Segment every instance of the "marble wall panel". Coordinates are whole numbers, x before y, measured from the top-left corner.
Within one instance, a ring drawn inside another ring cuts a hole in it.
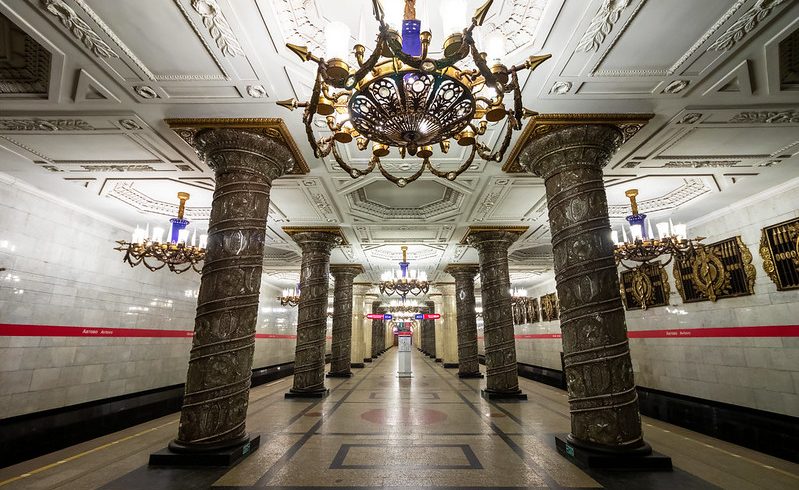
[[[631,348],[636,384],[645,387],[795,416],[799,416],[799,339],[791,337],[737,337],[709,338],[631,338]],[[629,332],[653,330],[725,327],[799,325],[799,291],[779,292],[763,270],[759,254],[760,230],[765,226],[799,216],[794,188],[749,199],[748,204],[709,215],[689,228],[691,236],[706,236],[709,243],[739,234],[752,253],[757,275],[753,295],[683,305],[675,286],[671,266],[667,266],[672,290],[669,306],[626,312]],[[516,326],[518,361],[525,363],[560,370],[561,340],[557,339],[524,337],[529,335],[560,334],[560,324],[556,321]],[[528,289],[528,295],[535,297],[554,291],[556,286],[552,280]]]
[[[122,253],[113,250],[114,240],[127,238],[130,232],[67,204],[55,197],[0,174],[0,268],[6,268],[0,274],[0,325],[67,326],[193,331],[199,275],[189,272],[179,276],[165,271],[151,272],[141,267],[131,268],[122,262]],[[186,375],[190,338],[13,336],[0,335],[0,418],[7,417],[182,383]],[[254,368],[293,361],[296,329],[296,308],[281,307],[277,299],[279,289],[264,283],[261,289]]]

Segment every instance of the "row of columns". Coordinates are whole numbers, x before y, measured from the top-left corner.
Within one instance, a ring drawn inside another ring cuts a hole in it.
[[[571,416],[569,443],[583,449],[618,454],[645,454],[649,448],[643,441],[624,316],[614,262],[602,169],[627,134],[612,123],[562,125],[538,132],[518,157],[522,168],[545,179],[557,286],[560,299],[564,358]],[[205,128],[191,134],[191,142],[216,174],[216,188],[212,205],[206,261],[201,279],[195,328],[178,437],[169,446],[174,452],[208,452],[247,444],[245,427],[269,195],[272,180],[290,171],[294,163],[286,144],[270,132],[246,129]],[[437,334],[435,325],[422,323],[421,351],[441,360],[457,359],[460,376],[476,376],[476,324],[474,309],[474,276],[480,271],[487,379],[483,395],[489,398],[527,398],[519,389],[508,268],[508,249],[525,229],[472,227],[463,241],[478,250],[479,267],[450,266],[456,285],[427,309],[458,317]],[[371,335],[364,333],[363,343],[353,342],[352,287],[356,268],[329,267],[330,251],[343,237],[325,230],[286,230],[303,250],[294,383],[287,396],[324,396],[324,357],[328,272],[347,286],[334,297],[334,375],[347,376],[356,350],[363,351],[366,362],[387,348],[383,320],[372,321]],[[444,336],[452,338],[456,331],[458,340],[455,355],[442,342]],[[360,302],[365,305],[371,300],[364,294]]]

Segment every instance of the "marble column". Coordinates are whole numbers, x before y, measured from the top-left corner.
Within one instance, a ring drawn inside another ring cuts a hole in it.
[[[325,372],[325,357],[329,276],[329,262],[331,250],[343,242],[339,228],[293,228],[285,227],[284,231],[302,248],[302,260],[300,280],[300,300],[298,306],[297,340],[295,354],[293,386],[285,395],[286,398],[319,398],[327,395],[328,391],[324,384]]]
[[[351,353],[353,318],[353,282],[355,277],[365,271],[361,265],[330,265],[330,272],[334,279],[334,287],[331,367],[327,377],[351,377]]]
[[[625,132],[611,124],[559,126],[530,141],[522,151],[519,161],[526,170],[543,178],[546,186],[554,259],[554,270],[561,311],[560,321],[571,418],[571,434],[557,442],[562,453],[574,453],[574,446],[590,453],[608,455],[622,465],[628,465],[631,456],[648,456],[652,451],[643,439],[624,311],[620,296],[617,269],[614,258],[602,170],[625,138]],[[563,450],[565,445],[573,446],[571,451]]]
[[[384,329],[386,328],[386,324],[385,320],[380,319],[378,320],[374,320],[372,326],[372,339],[371,358],[375,359],[383,352],[384,334]],[[375,313],[384,314],[386,309],[380,307],[381,302],[376,302],[374,309]]]
[[[479,264],[451,264],[444,269],[449,274],[455,278],[457,318],[457,334],[459,370],[458,374],[460,378],[482,378],[483,376],[479,369],[477,332],[477,321],[475,307],[475,299],[474,278],[479,272]]]
[[[365,317],[370,311],[371,304],[375,295],[368,294],[372,284],[360,283],[356,283],[353,287],[353,316],[352,323],[351,368],[363,368],[364,364],[363,360],[365,356],[365,342],[363,333],[367,326],[371,327],[371,321]]]
[[[439,327],[442,339],[440,344],[441,348],[440,358],[444,368],[455,368],[459,367],[458,358],[457,323],[456,288],[454,283],[439,283],[435,286],[441,294],[440,299],[440,308],[441,318],[434,321]]]
[[[486,367],[486,389],[481,392],[484,397],[490,399],[527,399],[527,395],[519,390],[514,329],[512,317],[508,257],[509,248],[527,228],[525,227],[471,227],[465,239],[468,244],[477,249],[479,256],[483,313]]]
[[[365,349],[364,362],[369,363],[373,361],[372,354],[373,354],[374,332],[377,327],[377,322],[383,321],[381,320],[372,319],[371,321],[367,323],[367,327],[364,331]],[[371,308],[370,312],[373,314],[378,314],[380,309],[381,301],[376,300],[371,302]]]
[[[209,221],[207,251],[201,275],[194,330],[177,439],[169,444],[169,452],[152,454],[152,464],[207,464],[198,459],[194,461],[169,454],[216,454],[237,447],[257,447],[257,441],[248,436],[245,430],[258,309],[267,214],[272,180],[290,171],[294,165],[292,155],[284,143],[255,128],[193,127],[176,130],[186,141],[191,143],[206,163],[213,169],[216,183]]]
[[[427,349],[426,354],[431,358],[436,359],[436,338],[435,325],[434,320],[423,320],[426,322],[425,329],[427,333]],[[436,312],[435,303],[434,301],[426,301],[425,303],[427,307],[429,313],[431,314]]]

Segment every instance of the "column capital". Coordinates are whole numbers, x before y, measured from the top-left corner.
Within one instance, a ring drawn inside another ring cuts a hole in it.
[[[165,119],[166,123],[178,136],[195,149],[199,156],[215,171],[224,171],[228,166],[245,167],[252,171],[263,174],[271,180],[286,174],[302,175],[309,173],[309,168],[287,128],[281,119],[250,118],[188,118],[184,119]],[[246,157],[233,159],[226,158],[225,154],[230,152],[241,152]]]
[[[456,281],[460,279],[472,279],[480,272],[479,264],[460,264],[455,263],[445,266],[444,272],[450,275],[456,279]]]
[[[338,227],[284,227],[283,231],[293,239],[304,251],[323,250],[329,253],[336,246],[347,244],[346,240]]]
[[[439,295],[454,295],[456,286],[455,283],[436,283],[435,286],[437,290]],[[434,293],[430,295],[431,297],[437,293]]]
[[[506,249],[520,237],[520,236],[527,231],[528,227],[524,226],[470,226],[460,243],[469,245],[479,249],[490,244],[496,246],[501,245]]]
[[[356,264],[331,264],[329,268],[331,274],[336,280],[340,277],[344,278],[349,277],[353,278],[363,273],[364,269],[362,265]]]
[[[537,172],[530,169],[531,163],[538,158],[545,158],[549,156],[547,151],[552,149],[547,142],[551,140],[550,135],[566,129],[590,126],[599,126],[615,130],[610,133],[618,136],[619,140],[610,153],[637,134],[655,114],[623,113],[614,114],[576,113],[574,114],[539,114],[530,119],[504,165],[501,169],[507,173],[516,173]],[[555,150],[565,142],[561,141],[555,144]],[[573,131],[566,131],[573,134]]]

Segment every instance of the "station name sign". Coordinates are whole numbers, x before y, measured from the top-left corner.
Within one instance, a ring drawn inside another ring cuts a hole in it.
[[[430,314],[422,314],[420,313],[415,315],[415,319],[418,320],[436,320],[441,318],[441,315],[436,313]]]
[[[390,314],[376,314],[372,313],[374,314],[368,314],[366,315],[367,319],[378,320],[392,320],[394,315]]]

